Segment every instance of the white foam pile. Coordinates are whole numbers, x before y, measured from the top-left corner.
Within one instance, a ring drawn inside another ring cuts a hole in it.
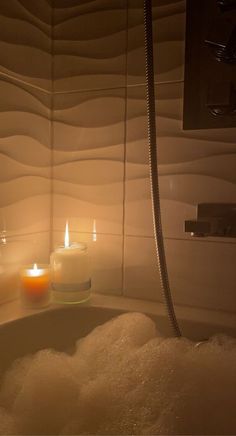
[[[0,434],[41,435],[87,435],[137,434],[152,435],[185,435],[236,434],[236,340],[223,336],[215,336],[205,344],[197,348],[193,342],[186,339],[165,339],[158,336],[153,322],[144,315],[135,313],[122,315],[97,328],[85,338],[78,341],[75,354],[71,356],[50,350],[44,350],[15,362],[3,378],[0,394]]]

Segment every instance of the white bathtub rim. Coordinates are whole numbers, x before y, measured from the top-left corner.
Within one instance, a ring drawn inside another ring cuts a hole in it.
[[[166,318],[166,322],[168,324],[166,310],[164,304],[145,300],[133,299],[120,296],[115,296],[100,294],[92,294],[91,301],[76,306],[79,310],[85,307],[94,307],[104,309],[115,309],[128,312],[141,312],[164,319]],[[236,334],[236,313],[225,312],[192,307],[188,306],[182,306],[178,305],[175,307],[177,318],[181,324],[183,322],[189,322],[199,324],[203,324],[210,327],[217,326],[220,330],[220,327],[235,330],[235,336]],[[36,316],[46,311],[63,310],[64,306],[67,310],[70,306],[66,305],[56,304],[54,303],[45,308],[37,310],[27,309],[22,307],[18,299],[1,305],[0,308],[0,327],[19,319]],[[74,305],[70,307],[76,307]]]

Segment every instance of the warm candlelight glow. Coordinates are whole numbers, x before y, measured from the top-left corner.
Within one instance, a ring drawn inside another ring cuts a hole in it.
[[[50,273],[49,266],[41,264],[34,263],[33,265],[29,265],[22,267],[20,277],[21,275],[21,287],[22,299],[24,303],[29,305],[36,306],[43,306],[48,304],[50,299],[50,294],[49,290],[50,282]]]
[[[28,276],[33,277],[38,277],[42,275],[43,275],[44,272],[43,271],[40,267],[40,270],[37,265],[37,263],[34,263],[33,268],[29,269],[28,270]]]
[[[64,245],[67,249],[70,245],[69,234],[68,221],[66,221],[65,234],[64,243]]]
[[[90,295],[89,290],[91,287],[91,283],[89,263],[88,253],[86,244],[77,242],[70,242],[69,234],[68,221],[66,221],[64,244],[64,246],[57,247],[50,257],[51,271],[51,286],[53,291],[54,299],[59,302],[64,303],[76,303],[86,301]]]
[[[96,225],[96,221],[94,218],[93,223],[93,230],[92,234],[93,233],[92,239],[95,243],[97,240],[97,236]]]

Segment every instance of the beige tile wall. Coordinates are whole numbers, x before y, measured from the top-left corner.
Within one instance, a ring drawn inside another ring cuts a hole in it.
[[[196,204],[202,202],[236,202],[236,129],[191,131],[183,131],[182,126],[183,110],[184,24],[185,18],[183,1],[159,1],[153,2],[155,48],[157,132],[157,139],[159,159],[160,189],[163,226],[169,277],[175,303],[193,306],[232,311],[236,310],[235,290],[236,286],[236,243],[233,239],[223,240],[215,238],[193,239],[183,231],[184,220],[195,218]],[[143,50],[141,1],[130,1],[129,13],[131,26],[128,31],[128,83],[132,83],[127,92],[125,209],[124,294],[128,296],[135,296],[157,300],[161,299],[160,283],[156,272],[155,249],[153,236],[146,132],[147,128],[145,100],[145,88],[143,84],[143,64],[140,60],[140,54]]]
[[[51,94],[51,23],[51,4],[46,0],[35,2],[28,0],[11,0],[0,2],[0,151],[0,233],[5,232],[9,243],[9,248],[0,253],[2,263],[11,261],[4,258],[5,253],[11,253],[10,257],[13,262],[33,261],[39,262],[48,260],[49,252],[49,237],[51,204],[51,134],[50,130]]]
[[[55,91],[66,91],[88,89],[102,89],[125,86],[126,42],[127,21],[126,6],[127,0],[95,0],[91,1],[55,0],[54,21],[54,85]]]
[[[51,89],[51,9],[50,0],[42,0],[38,1],[26,0],[11,0],[7,1],[3,0],[0,5],[0,18],[1,22],[0,31],[0,69],[2,73],[12,76],[18,79],[47,90]]]
[[[94,219],[99,233],[122,235],[123,203],[124,144],[125,91],[121,88],[110,90],[90,91],[54,94],[54,225],[56,229],[64,225],[66,218],[70,217],[70,226],[73,231],[92,232]]]
[[[127,4],[127,0],[101,0],[89,2],[56,0],[54,14],[54,112],[53,135],[54,139],[53,194],[53,216],[54,244],[63,240],[63,231],[67,218],[75,241],[84,241],[88,242],[93,268],[93,290],[104,293],[121,294],[123,286],[124,216],[124,201],[125,141],[126,91]],[[92,233],[94,224],[96,222],[97,240],[93,242]]]
[[[99,0],[90,2],[71,0],[56,0],[55,4],[54,121],[54,228],[58,239],[68,217],[76,238],[90,241],[94,267],[94,290],[153,300],[161,300],[160,283],[156,267],[152,222],[148,165],[147,128],[145,98],[144,48],[142,0]],[[185,26],[185,2],[178,0],[153,0],[154,40],[158,147],[162,216],[168,267],[175,303],[232,311],[236,310],[235,288],[236,284],[236,245],[234,240],[193,239],[183,231],[184,220],[194,218],[196,204],[200,202],[236,201],[236,129],[191,131],[182,131],[183,102]],[[94,220],[96,220],[99,242],[93,242],[91,233]]]
[[[0,120],[0,230],[6,230],[12,239],[30,243],[30,257],[46,261],[50,251],[50,229],[52,224],[54,246],[61,242],[66,219],[68,219],[74,240],[83,240],[88,243],[93,267],[93,290],[102,292],[161,301],[160,284],[156,266],[151,211],[148,160],[145,95],[142,0],[54,0],[53,11],[50,0],[1,2],[0,11]],[[185,21],[185,2],[181,0],[153,0],[157,129],[162,217],[169,274],[175,303],[235,312],[236,260],[236,244],[234,240],[192,239],[182,231],[184,220],[194,218],[196,203],[206,201],[221,201],[236,202],[236,129],[191,131],[182,131]],[[94,223],[96,223],[97,241],[93,240]],[[50,122],[53,103],[53,123]]]

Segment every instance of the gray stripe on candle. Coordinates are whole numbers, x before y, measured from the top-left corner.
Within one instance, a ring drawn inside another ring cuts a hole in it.
[[[51,284],[52,286],[52,290],[54,290],[58,292],[66,292],[66,291],[70,292],[83,291],[87,290],[91,288],[91,279],[85,282],[72,284],[73,283],[66,284],[62,283],[64,284],[53,283]]]

